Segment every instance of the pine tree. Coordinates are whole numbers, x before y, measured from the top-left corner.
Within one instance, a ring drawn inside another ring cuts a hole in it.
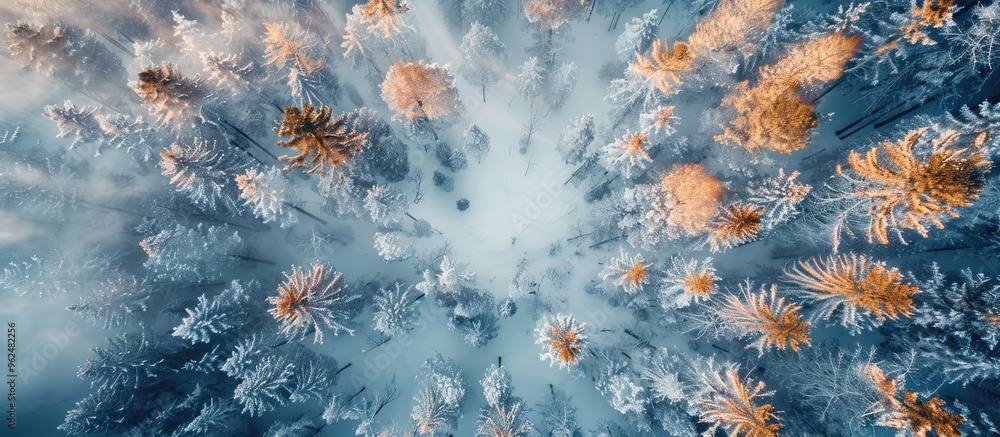
[[[305,30],[295,24],[272,22],[263,23],[265,31],[263,38],[265,65],[273,65],[280,70],[287,67],[299,69],[304,73],[310,74],[325,66],[325,61],[318,53],[319,44],[317,40],[306,35]]]
[[[485,375],[481,382],[486,400],[486,405],[481,408],[477,422],[477,436],[488,437],[525,437],[531,434],[534,428],[532,423],[527,417],[528,409],[522,398],[513,395],[513,389],[509,372],[505,368],[491,365],[487,370]]]
[[[725,60],[736,55],[747,57],[756,50],[757,42],[771,24],[778,10],[785,0],[721,0],[708,16],[696,25],[695,30],[688,39],[690,47],[696,58],[704,57]]]
[[[90,89],[101,83],[122,81],[125,76],[120,59],[99,41],[93,31],[60,24],[42,25],[35,25],[22,21],[6,24],[6,48],[11,57],[26,68],[63,80],[71,87]]]
[[[399,30],[399,25],[397,22],[397,15],[408,11],[408,6],[404,0],[370,0],[360,7],[362,18],[364,22],[369,23],[369,31],[380,30],[386,37]]]
[[[576,164],[581,161],[586,153],[586,149],[594,141],[594,120],[593,115],[587,114],[580,114],[572,119],[563,130],[560,134],[559,139],[556,146],[562,158],[569,164]]]
[[[957,437],[961,435],[957,428],[967,420],[963,416],[946,411],[942,408],[944,401],[938,397],[934,397],[921,401],[917,392],[911,391],[905,391],[899,393],[900,382],[890,377],[881,369],[872,363],[863,367],[861,371],[871,378],[873,384],[882,395],[882,407],[879,423],[903,431],[909,431],[914,437],[926,437],[933,434],[942,437]]]
[[[520,95],[527,101],[533,101],[534,98],[545,94],[545,88],[546,78],[544,75],[545,71],[545,67],[536,56],[532,56],[520,66],[519,72],[514,81],[515,88]]]
[[[763,402],[761,398],[769,397],[774,393],[765,391],[765,384],[748,378],[744,379],[739,376],[737,366],[731,365],[719,371],[713,369],[701,374],[701,381],[707,393],[697,402],[701,409],[701,421],[713,423],[712,430],[723,428],[730,437],[778,437],[781,426],[777,423],[778,413],[774,411],[774,406]]]
[[[414,398],[415,403],[410,417],[416,422],[416,430],[421,435],[433,435],[455,428],[458,418],[461,414],[461,409],[467,397],[468,384],[462,370],[450,359],[444,359],[440,354],[423,362],[417,378],[417,383],[420,388],[418,394]]]
[[[400,59],[389,69],[381,86],[383,100],[387,103],[397,119],[411,119],[424,118],[429,120],[448,119],[464,112],[464,106],[459,98],[458,92],[454,85],[454,78],[447,67],[436,64],[428,64],[423,61],[409,62]]]
[[[243,405],[242,412],[253,417],[262,415],[288,403],[288,395],[295,369],[294,364],[284,357],[269,356],[260,361],[253,368],[238,376],[240,382],[234,390],[234,398]]]
[[[551,32],[574,20],[582,18],[586,15],[592,0],[526,0],[523,4],[523,11],[525,16],[529,23],[538,23],[543,29]]]
[[[506,46],[502,43],[497,35],[489,28],[477,22],[473,22],[468,32],[463,38],[459,49],[462,55],[462,60],[458,70],[465,80],[471,84],[481,88],[484,102],[486,101],[486,87],[496,83],[500,80],[509,62],[509,54]]]
[[[463,150],[481,163],[482,159],[486,157],[490,149],[490,139],[488,135],[479,128],[475,123],[463,132]]]
[[[235,182],[240,191],[239,198],[250,208],[254,215],[266,223],[277,221],[282,228],[286,228],[298,222],[298,217],[292,213],[292,206],[298,201],[294,186],[290,180],[278,168],[271,168],[263,172],[251,167],[243,173],[235,176]]]
[[[612,259],[599,275],[604,280],[612,280],[616,287],[620,287],[625,294],[629,296],[634,296],[641,293],[645,285],[652,281],[651,263],[647,263],[644,259],[641,254],[632,255],[625,252],[624,249],[620,249],[620,255]]]
[[[799,205],[810,192],[812,188],[810,185],[800,183],[796,181],[799,174],[798,170],[786,175],[785,170],[780,168],[776,176],[750,182],[747,187],[748,195],[747,202],[758,207],[764,211],[761,221],[763,230],[770,230],[783,223],[793,218],[799,214]]]
[[[638,53],[645,53],[655,41],[659,23],[656,8],[639,17],[633,18],[630,22],[625,24],[624,31],[616,40],[614,46],[616,57],[619,61],[626,62],[632,59]]]
[[[971,138],[951,130],[943,131],[934,139],[929,141],[924,137],[929,128],[909,131],[905,137],[897,141],[887,141],[863,154],[853,151],[847,158],[853,174],[845,175],[854,186],[852,196],[867,204],[867,214],[871,217],[868,232],[869,239],[888,245],[888,231],[893,230],[902,238],[900,229],[911,229],[926,238],[928,234],[927,224],[940,229],[944,227],[941,216],[958,217],[955,208],[970,207],[985,183],[985,176],[992,164],[984,154],[983,148],[988,134],[980,133]]]
[[[138,81],[131,83],[142,104],[148,107],[151,113],[156,116],[161,124],[180,123],[187,119],[197,115],[199,105],[208,95],[201,82],[197,77],[193,79],[182,76],[176,67],[168,63],[163,63],[158,67],[152,66],[145,69],[138,74]]]
[[[414,296],[413,286],[406,286],[397,282],[394,287],[381,288],[374,298],[374,309],[372,317],[372,325],[373,329],[389,336],[404,332],[412,328],[416,323],[415,317],[420,314],[418,307],[421,301],[418,296]]]
[[[819,122],[812,104],[803,96],[822,85],[840,77],[846,64],[854,55],[861,40],[860,36],[850,36],[838,32],[796,44],[775,64],[761,68],[756,86],[750,87],[747,82],[739,83],[722,102],[736,113],[736,117],[723,127],[723,132],[715,137],[717,141],[742,147],[753,153],[759,153],[761,147],[787,154],[808,146],[811,131]]]
[[[563,391],[550,386],[551,398],[538,403],[535,407],[540,411],[542,418],[541,422],[538,426],[542,435],[554,437],[571,437],[578,432],[577,421],[577,408],[573,405],[571,397]]]
[[[396,231],[388,232],[376,232],[374,235],[374,247],[379,255],[387,262],[394,262],[403,261],[410,258],[415,254],[414,241],[410,235],[404,232]]]
[[[629,131],[621,138],[605,146],[602,150],[603,163],[608,170],[621,173],[628,179],[638,177],[652,160],[648,152],[653,147],[650,143],[648,135],[644,133],[633,133]]]
[[[887,319],[895,320],[901,316],[910,317],[913,309],[912,295],[919,293],[917,287],[906,283],[898,269],[885,267],[884,263],[874,261],[864,256],[851,254],[816,259],[800,262],[785,274],[800,288],[805,296],[815,301],[819,306],[816,318],[828,319],[839,312],[842,325],[850,330],[852,334],[859,332],[865,323],[876,325]]]
[[[255,281],[251,281],[245,285],[235,280],[224,291],[210,299],[204,294],[198,297],[197,305],[192,308],[185,309],[187,315],[173,330],[172,335],[196,343],[209,343],[213,337],[225,333],[246,324],[251,317],[252,297],[259,289],[260,285]]]
[[[360,313],[362,305],[361,295],[348,289],[343,283],[341,273],[323,264],[313,264],[309,273],[294,265],[290,273],[283,273],[287,280],[278,287],[278,296],[268,297],[267,302],[275,306],[268,311],[281,325],[280,332],[292,339],[299,339],[314,330],[314,343],[322,343],[325,328],[336,336],[343,331],[353,336],[354,330],[346,326]]]
[[[766,349],[775,348],[781,350],[790,349],[798,353],[802,344],[809,346],[809,322],[803,321],[800,313],[801,307],[793,303],[786,304],[784,298],[777,297],[777,285],[772,285],[769,290],[762,286],[759,294],[753,291],[752,283],[748,281],[740,285],[741,296],[731,295],[727,296],[724,303],[717,311],[727,329],[739,337],[750,337],[756,339],[747,348],[756,347],[762,356]]]
[[[926,27],[937,28],[954,25],[952,17],[955,6],[954,0],[924,0],[923,4],[919,7],[915,7],[915,0],[914,1],[914,6],[911,10],[909,19],[903,24],[899,28],[902,38],[911,44],[917,44],[932,45],[936,43],[924,30]]]
[[[756,206],[742,203],[736,203],[724,209],[715,222],[707,240],[713,252],[719,252],[725,249],[729,249],[755,240],[762,226],[762,218],[764,211]]]
[[[243,241],[238,232],[231,231],[228,225],[206,226],[200,223],[194,228],[189,228],[177,223],[173,228],[164,229],[140,241],[139,245],[149,258],[143,263],[153,276],[163,280],[183,282],[202,282],[220,278],[226,267],[231,266],[236,259],[233,255],[238,254],[243,246]]]
[[[681,118],[674,115],[675,106],[660,106],[650,111],[644,113],[639,116],[641,132],[651,135],[658,135],[669,136],[673,135],[676,131],[675,125]]]
[[[210,211],[220,206],[227,209],[238,209],[232,186],[227,184],[232,174],[241,169],[245,164],[238,159],[215,148],[214,143],[210,144],[197,138],[192,144],[183,146],[175,143],[161,152],[159,166],[162,173],[177,190],[185,194],[193,203]]]
[[[552,110],[559,110],[575,89],[578,79],[577,66],[572,62],[563,62],[553,69],[552,75],[550,76],[545,97],[547,103]]]
[[[677,86],[681,83],[681,74],[692,68],[693,57],[686,43],[680,42],[675,42],[672,51],[668,40],[664,39],[662,43],[658,40],[653,41],[649,59],[638,52],[635,53],[636,62],[629,65],[628,70],[633,73],[644,78],[650,82],[665,95],[675,95]]]
[[[234,95],[238,95],[248,90],[252,81],[258,78],[261,73],[259,66],[253,61],[246,60],[244,56],[233,53],[228,54],[211,51],[199,53],[199,57],[205,70],[216,83],[216,87],[229,89]]]
[[[95,114],[98,108],[86,106],[78,108],[70,101],[66,100],[62,107],[54,105],[49,105],[44,108],[44,114],[58,125],[59,131],[56,138],[74,137],[73,141],[67,148],[72,150],[84,143],[100,143],[105,138],[99,119]],[[101,156],[101,144],[97,145],[95,156]]]
[[[285,147],[300,152],[295,157],[281,156],[280,160],[287,162],[286,169],[303,168],[306,174],[318,172],[323,176],[329,168],[337,168],[346,164],[361,150],[367,136],[366,132],[350,132],[343,115],[331,118],[331,108],[327,106],[314,107],[306,103],[301,109],[293,106],[285,108],[283,116],[274,130],[279,137],[291,137],[290,139],[275,143],[281,147]]]
[[[535,328],[536,344],[541,345],[544,351],[540,356],[541,361],[549,360],[550,365],[556,365],[561,369],[574,368],[582,358],[582,354],[586,350],[588,337],[584,333],[585,323],[580,322],[571,315],[555,314],[546,314],[538,323]]]
[[[680,308],[689,306],[691,302],[709,298],[717,290],[720,279],[715,273],[711,258],[707,258],[700,262],[695,259],[685,260],[679,257],[671,258],[670,268],[665,270],[660,283],[659,298],[661,307],[665,309]]]
[[[653,209],[663,214],[667,221],[673,225],[682,229],[685,234],[694,236],[710,231],[712,218],[717,214],[721,204],[724,187],[721,182],[706,173],[705,168],[699,164],[684,164],[675,166],[660,180],[660,187],[663,197],[657,205],[652,205]]]
[[[386,229],[390,229],[394,230],[402,227],[402,223],[407,213],[408,202],[405,194],[397,189],[390,186],[383,186],[377,185],[368,190],[364,200],[364,207],[370,216],[372,222]]]

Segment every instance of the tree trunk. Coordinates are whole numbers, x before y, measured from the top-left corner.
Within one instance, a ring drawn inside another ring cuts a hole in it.
[[[286,203],[284,204],[296,210],[302,214],[324,225],[328,224],[326,221],[312,214],[297,206]]]

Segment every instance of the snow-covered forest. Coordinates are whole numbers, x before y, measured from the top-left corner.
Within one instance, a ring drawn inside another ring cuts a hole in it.
[[[193,0],[9,0],[0,4],[4,43],[0,49],[0,313],[9,327],[8,359],[17,369],[8,429],[17,435],[470,437],[779,436],[1000,436],[1000,175],[991,168],[1000,150],[1000,4],[989,0]]]

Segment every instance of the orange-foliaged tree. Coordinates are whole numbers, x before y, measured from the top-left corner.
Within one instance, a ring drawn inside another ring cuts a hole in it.
[[[357,304],[361,296],[348,291],[340,273],[323,264],[313,264],[309,272],[293,265],[291,273],[285,273],[286,281],[279,286],[278,295],[267,298],[267,302],[274,306],[268,311],[281,325],[281,332],[294,340],[307,335],[311,330],[314,334],[314,342],[322,344],[324,330],[329,330],[334,336],[343,331],[353,336],[354,330],[348,328],[347,324],[360,309]]]
[[[367,3],[361,6],[362,18],[364,22],[369,23],[369,30],[377,30],[383,33],[387,37],[391,35],[399,30],[399,25],[396,20],[396,15],[403,13],[409,10],[405,0],[369,0]]]
[[[924,0],[921,6],[912,8],[910,14],[910,21],[900,27],[900,31],[903,38],[911,44],[921,44],[930,45],[936,43],[925,31],[926,28],[941,28],[948,24],[952,19],[956,4],[954,0]]]
[[[674,42],[672,51],[668,40],[664,39],[662,43],[658,40],[654,41],[648,58],[636,52],[636,62],[629,64],[628,70],[651,81],[662,92],[667,95],[675,94],[677,85],[682,81],[681,74],[688,71],[692,68],[693,56],[687,44],[683,42]]]
[[[939,397],[934,397],[921,401],[917,392],[911,391],[899,392],[898,382],[874,364],[869,364],[861,367],[861,372],[868,376],[882,397],[881,404],[877,409],[880,416],[879,422],[884,425],[902,431],[907,431],[915,437],[927,437],[932,435],[940,437],[958,437],[962,435],[957,428],[964,423],[966,419],[960,415],[949,412],[943,409],[944,401]]]
[[[739,376],[738,367],[732,365],[720,371],[712,370],[701,374],[701,381],[708,393],[697,402],[701,410],[700,421],[712,423],[714,428],[723,428],[730,437],[778,437],[780,429],[778,414],[774,409],[773,405],[763,402],[761,398],[770,397],[774,393],[765,391],[765,384],[748,378],[744,379]]]
[[[778,9],[784,4],[784,0],[721,0],[708,17],[698,23],[694,31],[687,40],[695,58],[709,57],[718,54],[737,54],[747,57],[756,50],[759,38],[770,26]]]
[[[587,337],[584,333],[585,323],[580,322],[571,315],[556,314],[547,316],[540,320],[535,330],[537,344],[541,345],[544,351],[540,356],[541,360],[549,360],[551,365],[555,365],[561,368],[573,368],[578,364],[587,345]]]
[[[303,29],[295,24],[290,25],[286,23],[267,22],[263,23],[265,30],[263,38],[266,65],[273,65],[277,68],[293,67],[308,75],[317,71],[326,65],[325,59],[316,53],[320,47],[317,41],[313,38],[308,37]]]
[[[307,104],[300,108],[296,107],[286,107],[282,118],[274,129],[279,137],[292,137],[287,140],[276,142],[278,146],[284,147],[300,152],[295,156],[281,156],[280,160],[287,162],[286,169],[303,168],[307,175],[318,171],[322,176],[328,169],[342,166],[348,163],[364,144],[368,133],[361,132],[348,132],[343,116],[332,118],[330,106],[315,107]]]
[[[756,347],[761,354],[767,349],[774,348],[781,350],[790,349],[798,353],[802,345],[809,345],[809,322],[802,319],[801,306],[793,303],[786,303],[785,299],[777,297],[777,285],[773,285],[768,289],[762,288],[759,293],[752,291],[752,285],[748,282],[741,285],[741,295],[728,295],[724,302],[717,309],[719,316],[727,326],[741,337],[753,337],[754,341],[746,347]]]
[[[808,97],[818,87],[841,76],[846,65],[856,52],[861,38],[837,32],[794,45],[776,64],[760,68],[758,81],[751,87],[748,82],[739,83],[723,100],[723,105],[733,111],[735,118],[723,126],[723,132],[715,137],[717,141],[744,148],[753,153],[760,153],[762,148],[788,154],[806,147],[810,142],[811,131],[818,125],[818,116]]]
[[[663,197],[659,204],[652,206],[661,213],[669,223],[679,228],[686,234],[692,236],[698,235],[708,232],[711,228],[711,221],[721,207],[724,187],[721,182],[707,173],[701,164],[684,164],[675,166],[661,179],[660,186]]]
[[[590,5],[594,0],[525,0],[523,3],[523,9],[526,19],[531,23],[538,23],[544,28],[548,30],[555,30],[576,19],[584,18],[588,10]]]
[[[884,264],[860,255],[851,254],[821,258],[800,262],[786,273],[790,280],[801,288],[804,294],[819,304],[819,315],[824,318],[830,318],[836,312],[840,312],[841,324],[855,332],[860,331],[861,323],[871,317],[880,322],[885,320],[911,316],[914,307],[912,296],[920,292],[918,288],[903,281],[903,277],[897,268],[887,268]]]
[[[847,158],[852,174],[844,175],[855,180],[854,196],[863,200],[868,204],[869,227],[868,238],[886,245],[889,241],[889,230],[910,229],[927,238],[929,225],[941,229],[943,216],[958,217],[957,208],[970,207],[985,184],[985,176],[993,164],[987,159],[984,148],[989,133],[981,133],[973,137],[963,136],[952,130],[942,132],[930,142],[930,153],[922,158],[913,148],[926,139],[927,127],[910,131],[899,141],[887,141],[863,153],[852,151]]]
[[[737,246],[755,240],[762,226],[761,220],[765,210],[753,205],[738,203],[725,208],[715,222],[707,240],[713,252],[717,252]]]
[[[176,67],[168,63],[164,63],[157,67],[149,67],[138,73],[138,81],[134,83],[134,89],[142,104],[147,107],[156,116],[162,124],[177,123],[195,115],[199,104],[208,94],[199,80],[182,76]]]
[[[389,69],[381,86],[381,96],[398,119],[412,119],[424,118],[431,120],[447,118],[457,114],[463,110],[463,106],[459,99],[458,91],[454,84],[454,77],[445,65],[427,64],[423,61],[409,62],[400,59]]]

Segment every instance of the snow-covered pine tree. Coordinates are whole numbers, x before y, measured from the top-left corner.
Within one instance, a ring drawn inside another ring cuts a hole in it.
[[[497,83],[501,78],[509,63],[509,54],[507,48],[490,28],[483,25],[478,22],[473,22],[468,32],[463,38],[459,49],[462,55],[462,59],[458,72],[468,82],[482,89],[483,102],[486,102],[486,87]]]
[[[519,94],[527,101],[531,102],[536,97],[545,95],[546,90],[545,85],[547,81],[545,74],[545,67],[536,56],[532,56],[519,67],[519,71],[514,82],[515,88]]]
[[[480,163],[486,156],[490,149],[490,137],[475,124],[473,124],[463,132],[463,149]]]
[[[581,162],[586,154],[587,147],[592,143],[595,137],[595,128],[593,115],[589,114],[580,114],[571,119],[560,135],[556,147],[559,152],[561,157],[569,164],[577,164]]]
[[[552,110],[559,110],[575,89],[578,79],[577,68],[573,62],[563,62],[554,68],[546,86],[545,98],[546,102]]]

